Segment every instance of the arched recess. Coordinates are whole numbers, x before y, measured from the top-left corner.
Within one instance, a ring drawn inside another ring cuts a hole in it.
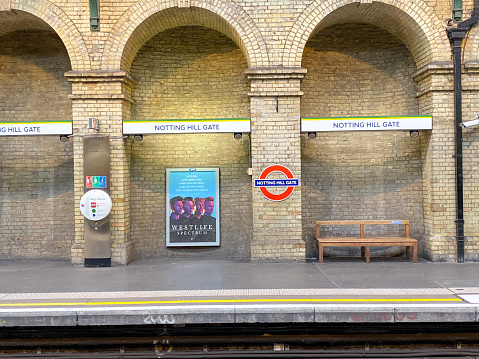
[[[11,4],[12,12],[1,12],[2,18],[2,27],[0,30],[0,36],[8,32],[13,31],[27,29],[37,29],[49,30],[53,29],[63,42],[68,53],[73,71],[90,70],[90,64],[88,50],[84,42],[81,34],[68,16],[63,10],[56,5],[46,0],[38,0],[29,2],[13,0]],[[36,16],[38,20],[33,19],[28,14]]]
[[[450,61],[450,48],[446,33],[441,22],[433,12],[424,2],[416,0],[410,3],[387,0],[377,1],[370,3],[360,3],[354,0],[339,1],[335,0],[316,1],[299,16],[292,28],[285,45],[283,59],[283,66],[301,66],[301,62],[304,48],[309,38],[319,31],[332,25],[351,22],[366,23],[381,27],[404,42],[413,56],[419,69],[434,61]]]
[[[22,3],[13,0],[8,11],[0,11],[0,33],[2,46],[0,54],[0,117],[2,122],[26,123],[19,126],[27,136],[0,136],[0,213],[0,257],[7,259],[57,259],[65,260],[69,258],[74,234],[74,182],[73,141],[60,142],[57,135],[43,135],[31,122],[43,122],[72,121],[71,86],[64,75],[73,65],[80,68],[88,65],[88,54],[82,54],[81,37],[75,33],[73,24],[59,8],[46,1]],[[16,223],[15,228],[9,228],[9,223]],[[6,125],[11,129],[16,127]]]
[[[463,60],[465,64],[470,63],[479,63],[479,26],[477,25],[473,26],[465,40],[464,49],[464,55]]]
[[[160,1],[144,0],[131,7],[122,17],[112,31],[109,39],[106,44],[102,64],[102,70],[120,69],[125,71],[129,70],[130,65],[139,49],[152,37],[162,31],[175,27],[191,25],[205,26],[221,32],[232,39],[244,53],[250,67],[263,67],[268,65],[268,57],[265,43],[258,29],[251,18],[242,9],[232,2],[213,1],[203,1],[191,0],[191,7],[179,8],[171,5],[171,1],[164,0]]]

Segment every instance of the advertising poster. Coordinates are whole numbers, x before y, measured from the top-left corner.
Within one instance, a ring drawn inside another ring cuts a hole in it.
[[[166,170],[166,243],[167,247],[180,246],[220,246],[219,189],[219,168],[171,168]]]

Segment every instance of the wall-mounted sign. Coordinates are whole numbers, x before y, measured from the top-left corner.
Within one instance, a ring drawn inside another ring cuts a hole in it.
[[[301,121],[301,132],[307,132],[336,131],[367,131],[390,130],[428,130],[432,129],[432,116],[427,115],[425,116],[407,116],[385,117],[355,117],[333,118],[303,118]]]
[[[166,170],[166,246],[220,246],[220,214],[219,191],[219,168],[171,168]]]
[[[112,201],[108,193],[102,190],[97,190],[93,189],[95,190],[90,190],[83,195],[80,202],[80,209],[85,218],[90,220],[97,221],[101,220],[108,216],[111,211],[112,207]]]
[[[69,135],[73,133],[72,125],[72,121],[39,121],[37,122],[0,122],[0,136],[17,136],[40,135]]]
[[[107,186],[107,181],[106,176],[86,176],[85,180],[86,188],[106,188]]]
[[[254,179],[254,186],[259,188],[262,194],[268,199],[274,201],[280,201],[284,200],[290,196],[293,192],[295,187],[299,185],[299,179],[294,178],[293,174],[287,167],[280,165],[273,165],[264,169],[260,175],[259,179]],[[281,179],[268,179],[268,175],[275,172],[280,173],[286,177]],[[280,193],[276,194],[270,192],[268,187],[285,187],[284,191]]]
[[[251,132],[250,119],[246,118],[241,118],[239,119],[196,119],[174,120],[125,120],[123,123],[123,134],[127,135],[136,134],[162,134],[185,133],[223,133],[246,132]]]

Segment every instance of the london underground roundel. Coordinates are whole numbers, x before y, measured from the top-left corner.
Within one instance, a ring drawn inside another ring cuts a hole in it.
[[[289,197],[293,192],[295,187],[299,185],[299,180],[295,178],[292,172],[286,167],[282,165],[273,165],[264,169],[260,175],[259,179],[254,179],[254,186],[259,188],[263,195],[268,199],[274,201],[281,201]],[[271,193],[268,189],[268,187],[286,187],[284,192],[277,194]],[[275,172],[278,172],[283,174],[286,178],[282,179],[269,179],[267,178],[270,174]]]
[[[85,218],[94,221],[98,221],[103,219],[108,216],[112,208],[112,201],[108,193],[102,190],[96,189],[94,190],[90,190],[83,195],[80,202],[80,209]]]

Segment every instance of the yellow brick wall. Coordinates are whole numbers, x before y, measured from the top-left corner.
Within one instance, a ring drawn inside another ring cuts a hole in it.
[[[256,78],[252,87],[257,95],[251,98],[251,110],[252,132],[255,140],[252,144],[252,160],[253,178],[259,178],[262,171],[268,167],[276,164],[286,166],[301,183],[300,142],[300,131],[299,110],[300,98],[294,95],[299,89],[299,81],[284,78],[277,82],[277,86],[271,86],[271,82],[266,79]],[[282,201],[273,201],[266,199],[257,189],[253,187],[253,239],[251,243],[251,260],[305,260],[305,244],[301,237],[301,187],[297,187],[289,198]],[[271,189],[271,193],[278,194],[284,192],[286,188]],[[272,96],[276,90],[280,90],[278,97]],[[258,73],[259,77],[268,75]],[[260,95],[269,93],[269,97]],[[278,174],[279,178],[286,178],[282,175]]]
[[[216,31],[199,27],[179,27],[159,34],[146,43],[138,53],[131,68],[131,74],[136,83],[133,98],[132,119],[185,119],[218,118],[249,118],[249,100],[247,94],[249,86],[244,74],[247,64],[241,51],[230,39]]]
[[[250,178],[246,172],[249,160],[249,138],[245,135],[241,141],[235,140],[232,134],[184,134],[164,135],[145,135],[142,142],[131,142],[128,150],[131,155],[131,217],[132,237],[135,258],[159,258],[167,256],[204,256],[224,258],[249,258],[249,245],[252,235],[251,199]],[[216,31],[200,27],[181,27],[166,31],[154,37],[142,47],[132,64],[131,74],[136,83],[132,97],[134,101],[131,112],[133,119],[193,119],[216,118],[249,118],[248,85],[244,75],[247,64],[241,50],[227,37]],[[191,248],[167,249],[165,242],[165,201],[165,169],[176,167],[220,167],[221,247],[205,249]]]
[[[464,196],[465,242],[465,260],[479,260],[479,189],[479,151],[479,137],[477,134],[477,127],[463,130],[463,154],[464,176]],[[464,95],[464,112],[463,121],[474,120],[479,112],[479,93],[465,90]]]
[[[412,236],[421,241],[424,234],[422,190],[422,167],[420,149],[421,137],[411,138],[408,131],[352,131],[336,133],[318,133],[318,137],[312,140],[302,136],[302,166],[303,188],[302,196],[303,224],[303,238],[308,245],[308,257],[315,256],[315,245],[314,240],[316,220],[365,219],[407,219],[411,221]],[[403,43],[389,33],[379,28],[362,24],[334,25],[320,32],[308,41],[304,52],[302,65],[309,70],[302,84],[301,116],[305,118],[324,117],[418,115],[418,103],[416,97],[416,87],[412,77],[416,70],[413,57]],[[342,252],[353,251],[345,248]]]
[[[69,259],[74,232],[73,219],[74,206],[73,193],[73,164],[72,143],[61,143],[58,136],[31,136],[27,137],[0,137],[0,259],[36,258],[57,259]],[[72,88],[63,75],[71,67],[64,45],[54,33],[41,30],[17,32],[3,35],[0,39],[2,45],[0,49],[0,122],[55,121],[72,120],[71,101],[67,98]]]
[[[219,151],[204,159],[193,154],[178,162],[186,165],[197,162],[227,167],[225,191],[234,198],[236,186],[249,195],[243,201],[242,221],[250,227],[236,248],[233,244],[218,251],[219,255],[258,259],[304,259],[306,242],[310,247],[311,217],[328,212],[331,200],[324,197],[325,187],[316,188],[316,170],[329,163],[328,176],[343,178],[354,168],[358,175],[336,192],[341,194],[339,208],[355,208],[364,213],[353,193],[356,185],[364,189],[376,179],[380,179],[380,191],[361,192],[370,202],[379,201],[382,215],[409,214],[414,218],[413,233],[421,237],[422,255],[437,261],[455,260],[455,203],[451,55],[444,26],[451,13],[450,3],[443,1],[391,1],[275,0],[267,2],[251,1],[180,0],[100,1],[100,32],[89,31],[89,1],[12,0],[0,2],[0,35],[8,60],[0,62],[0,121],[39,116],[73,117],[74,137],[67,145],[57,143],[53,149],[67,154],[63,161],[73,158],[73,200],[69,208],[75,217],[72,262],[82,264],[83,219],[75,205],[83,193],[82,136],[93,132],[87,128],[88,117],[98,117],[102,124],[101,132],[110,135],[112,166],[112,196],[116,204],[112,216],[112,252],[114,265],[126,264],[136,256],[142,256],[157,243],[153,235],[141,242],[134,222],[140,219],[133,214],[138,208],[133,195],[152,196],[145,189],[151,178],[141,176],[143,162],[147,163],[146,172],[157,173],[153,163],[160,162],[162,171],[169,164],[159,150],[182,141],[185,150],[195,141],[187,136],[146,136],[151,147],[122,138],[122,120],[139,117],[176,118],[207,117],[252,117],[251,139],[253,178],[271,163],[286,164],[303,183],[286,202],[279,203],[267,202],[251,184],[251,179],[243,172],[248,163],[248,146],[245,139],[234,142],[231,135],[206,135],[202,142],[216,141],[227,146],[236,162],[232,164]],[[434,129],[413,140],[402,133],[372,135],[369,142],[364,142],[362,135],[321,135],[314,142],[299,135],[300,116],[395,115],[399,113],[433,114]],[[465,183],[466,259],[476,260],[478,256],[476,214],[477,130],[466,130],[464,145]],[[464,119],[473,118],[478,111],[477,48],[479,32],[474,26],[465,45]],[[1,154],[0,161],[10,164],[9,152],[20,158],[28,149],[22,140],[0,138],[0,144],[9,150]],[[45,153],[50,167],[59,164],[57,157],[52,159],[45,139],[34,139],[40,153]],[[158,59],[158,48],[167,46],[166,39],[183,51]],[[365,153],[355,159],[338,152],[347,152],[360,142]],[[162,181],[155,187],[154,201],[161,201]],[[472,0],[464,1],[465,19],[471,14]],[[7,53],[20,50],[35,50],[27,57]],[[189,48],[199,57],[190,60],[184,50]],[[70,86],[62,75],[72,69],[68,77],[74,83]],[[363,158],[367,160],[363,167],[354,165]],[[223,230],[234,232],[234,227],[222,225]],[[330,54],[322,50],[333,43]],[[224,219],[229,222],[235,216],[229,213]],[[378,146],[385,138],[387,143],[384,149]],[[51,179],[46,187],[51,188],[55,182]],[[136,86],[128,79],[130,71]],[[165,248],[156,248],[156,256]],[[27,79],[21,74],[35,74]]]

